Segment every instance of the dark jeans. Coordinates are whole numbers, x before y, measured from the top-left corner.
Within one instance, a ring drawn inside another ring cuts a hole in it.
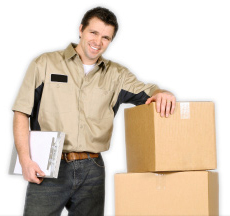
[[[24,215],[29,216],[56,216],[60,215],[65,206],[69,213],[69,216],[103,216],[104,214],[105,179],[105,172],[104,163],[101,155],[97,158],[90,158],[82,160],[78,160],[67,163],[65,160],[61,160],[58,178],[56,179],[51,179],[45,178],[43,182],[39,185],[34,183],[28,183],[24,211]]]

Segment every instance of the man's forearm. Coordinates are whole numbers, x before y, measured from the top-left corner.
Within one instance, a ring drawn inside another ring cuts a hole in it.
[[[22,162],[30,159],[29,148],[29,120],[26,114],[19,112],[15,111],[14,115],[13,124],[13,129],[15,145],[19,156],[19,160],[21,164]]]
[[[168,91],[163,89],[158,89],[156,90],[155,90],[152,96],[157,95],[155,94],[167,92],[172,93]]]

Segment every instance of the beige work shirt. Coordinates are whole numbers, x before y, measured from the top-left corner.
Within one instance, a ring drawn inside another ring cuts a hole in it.
[[[29,115],[30,119],[30,126],[31,130],[51,131],[61,131],[66,133],[63,152],[82,152],[84,151],[98,153],[109,149],[113,126],[113,121],[116,114],[121,103],[131,103],[135,105],[144,104],[158,87],[153,84],[145,84],[137,79],[128,69],[112,61],[100,57],[93,70],[89,72],[87,76],[85,75],[82,62],[74,48],[78,45],[71,43],[65,50],[57,51],[43,54],[33,60],[28,69],[12,109],[14,111],[18,111]]]

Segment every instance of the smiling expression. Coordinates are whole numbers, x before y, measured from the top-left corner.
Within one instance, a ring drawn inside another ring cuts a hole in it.
[[[82,25],[80,25],[79,30],[81,39],[77,47],[76,46],[76,50],[80,56],[83,63],[84,64],[91,65],[95,63],[98,59],[106,50],[110,43],[111,43],[114,32],[114,27],[105,23],[99,19],[95,17],[91,19],[90,18],[89,24],[84,30],[82,33]]]

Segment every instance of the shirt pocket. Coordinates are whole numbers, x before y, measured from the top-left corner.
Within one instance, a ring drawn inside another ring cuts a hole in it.
[[[111,90],[107,90],[98,88],[94,88],[86,101],[86,115],[88,118],[95,119],[101,119],[108,118],[114,115],[113,108],[112,110],[111,104],[114,93],[115,92]]]
[[[41,108],[46,111],[54,113],[63,113],[72,111],[74,108],[74,92],[73,85],[70,83],[66,83],[50,82],[44,86],[44,91],[42,97],[42,106]]]

